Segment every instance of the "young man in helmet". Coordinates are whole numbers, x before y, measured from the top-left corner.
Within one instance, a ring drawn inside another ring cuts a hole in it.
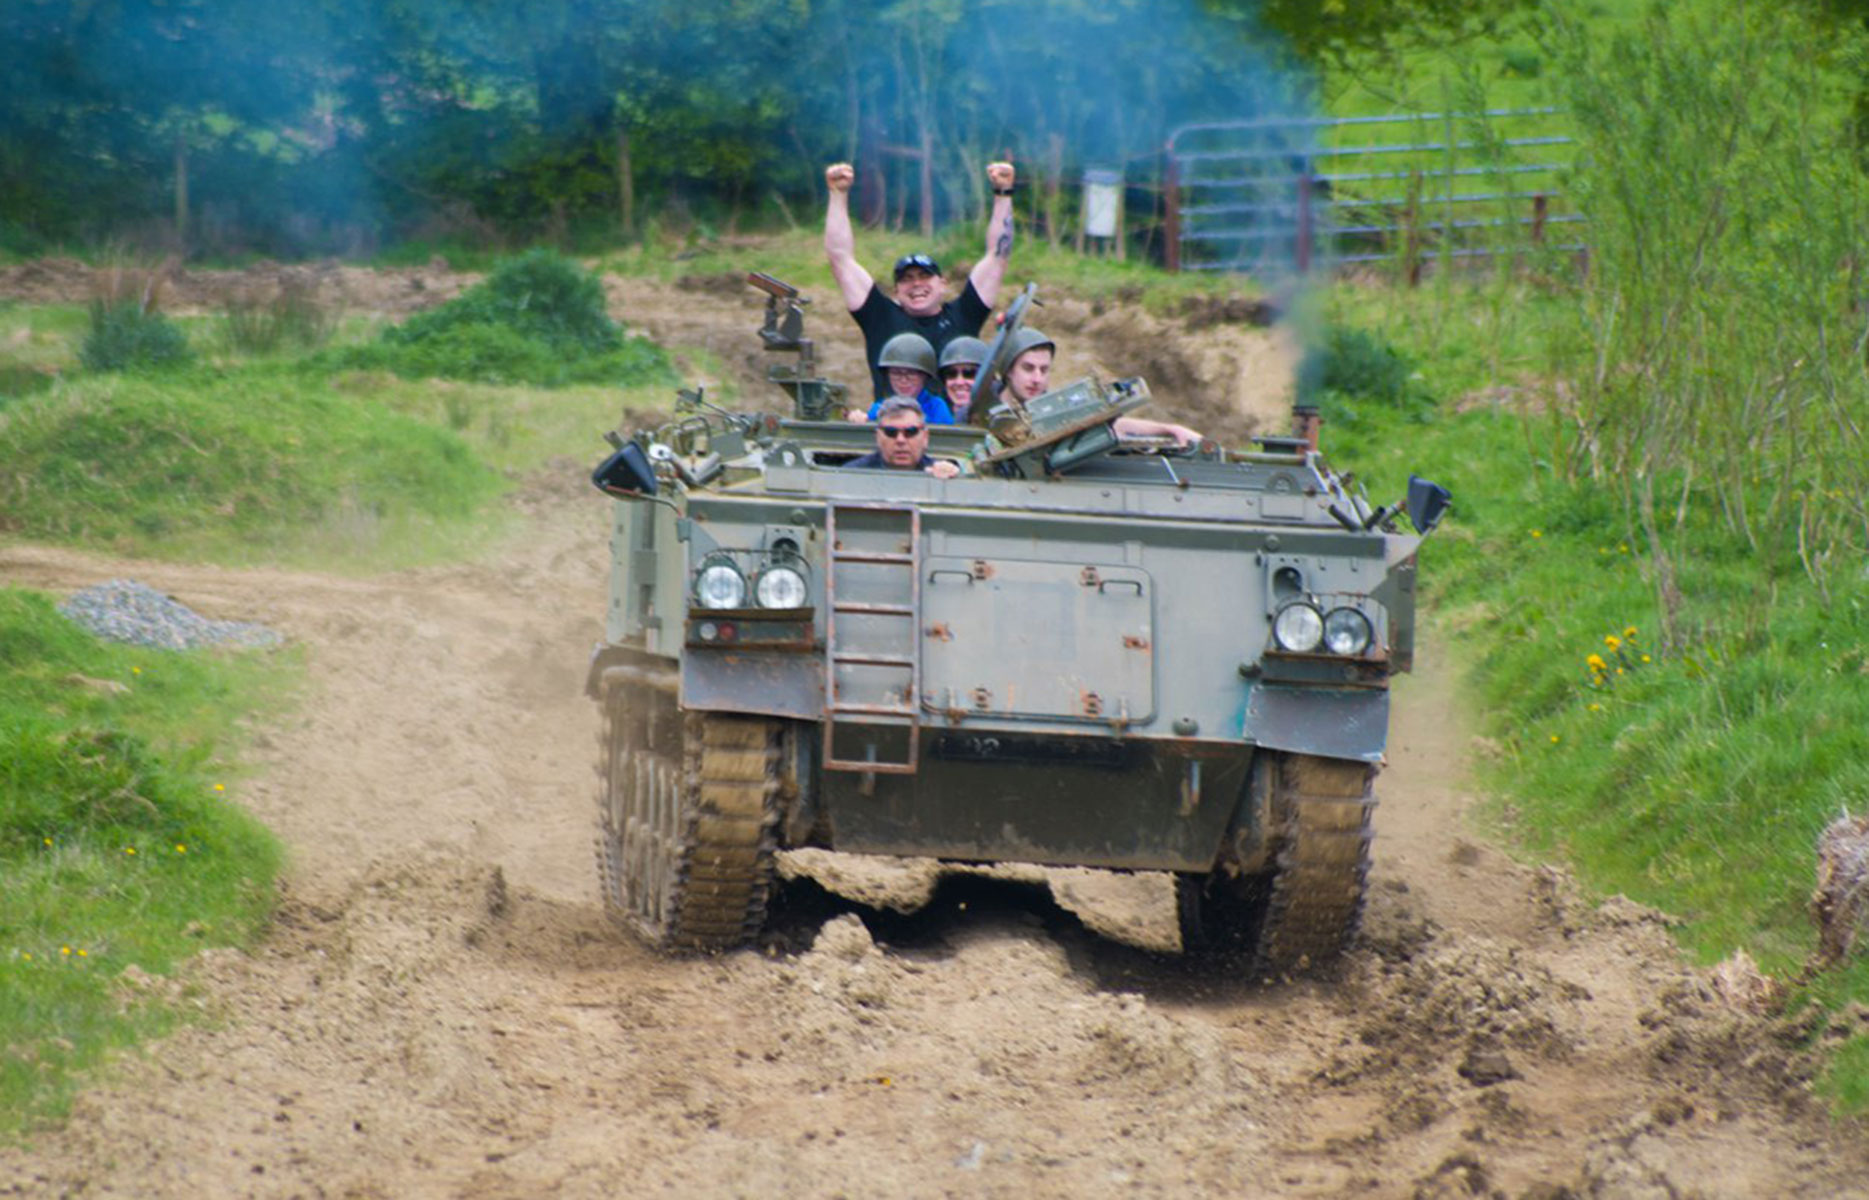
[[[945,279],[939,265],[927,254],[911,254],[898,259],[893,269],[894,299],[885,296],[874,278],[855,258],[854,235],[849,210],[849,192],[855,177],[853,168],[844,162],[830,165],[825,173],[828,190],[824,243],[831,270],[849,311],[863,332],[876,396],[889,394],[879,356],[883,345],[898,333],[913,332],[925,337],[938,353],[953,337],[976,334],[996,302],[1013,243],[1012,197],[1015,173],[1011,163],[995,162],[986,167],[994,198],[987,225],[985,252],[971,270],[957,300],[944,301]]]
[[[1001,378],[1000,398],[1002,402],[1021,406],[1049,390],[1049,381],[1056,351],[1055,343],[1040,331],[1025,326],[1014,334],[1014,357]],[[1172,437],[1180,447],[1191,446],[1201,441],[1201,435],[1187,426],[1131,416],[1121,416],[1115,420],[1113,428],[1119,438]]]
[[[919,470],[939,478],[952,478],[960,472],[954,462],[933,459],[926,454],[929,442],[928,425],[915,401],[909,397],[891,396],[880,401],[875,430],[877,449],[846,464],[849,468],[872,469]]]
[[[976,376],[988,348],[985,342],[976,337],[962,336],[952,340],[941,350],[938,365],[942,387],[957,422],[967,422]]]
[[[882,348],[878,362],[885,372],[888,390],[868,410],[852,409],[845,414],[852,421],[877,420],[883,402],[893,397],[909,398],[918,403],[927,424],[952,425],[954,416],[947,402],[935,392],[937,368],[936,355],[931,345],[918,334],[906,333],[895,336]]]

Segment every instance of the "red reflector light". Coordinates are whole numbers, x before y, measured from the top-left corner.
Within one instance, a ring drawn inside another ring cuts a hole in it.
[[[735,624],[724,622],[719,625],[719,638],[723,641],[734,641],[738,633]]]

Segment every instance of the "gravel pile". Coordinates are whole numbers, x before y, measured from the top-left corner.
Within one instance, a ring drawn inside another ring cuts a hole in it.
[[[117,579],[77,591],[59,606],[59,611],[69,619],[103,639],[130,644],[172,650],[183,650],[215,645],[254,648],[277,646],[284,640],[280,634],[260,624],[206,619],[172,598],[136,581]]]

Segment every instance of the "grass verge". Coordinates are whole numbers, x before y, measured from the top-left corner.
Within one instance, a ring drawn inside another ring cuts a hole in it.
[[[345,562],[361,567],[433,561],[455,554],[485,533],[487,503],[505,484],[456,433],[329,390],[321,381],[283,366],[262,365],[233,370],[83,378],[13,404],[0,417],[0,500],[6,532],[122,553],[202,557],[227,562]]]
[[[0,1138],[17,1138],[36,1124],[64,1116],[81,1074],[105,1061],[111,1052],[171,1028],[190,1012],[174,990],[137,981],[170,975],[180,961],[207,947],[245,944],[261,929],[269,913],[281,851],[274,838],[232,800],[239,772],[233,760],[239,719],[283,703],[298,667],[293,655],[177,653],[104,644],[63,618],[44,594],[0,588],[0,1030]]]
[[[1742,947],[1774,976],[1795,977],[1816,942],[1806,911],[1817,835],[1844,805],[1861,810],[1869,786],[1869,576],[1830,580],[1827,597],[1803,573],[1794,554],[1774,556],[1745,546],[1717,521],[1687,509],[1668,531],[1680,594],[1671,639],[1663,635],[1655,574],[1613,481],[1569,474],[1550,457],[1563,400],[1539,376],[1548,316],[1563,299],[1504,284],[1507,303],[1451,283],[1410,292],[1344,288],[1333,300],[1336,317],[1375,331],[1415,362],[1423,385],[1442,401],[1428,413],[1338,396],[1326,398],[1327,444],[1335,460],[1355,466],[1382,500],[1398,494],[1411,468],[1452,488],[1455,514],[1423,551],[1423,579],[1443,637],[1455,642],[1484,722],[1481,769],[1500,826],[1530,852],[1567,861],[1587,887],[1621,894],[1681,916],[1680,938],[1695,960],[1712,964]],[[1869,1048],[1858,1038],[1835,1057],[1826,1087],[1841,1107],[1857,1112],[1869,1105]],[[1816,979],[1799,997],[1831,1008],[1869,1000],[1869,964],[1859,962]]]

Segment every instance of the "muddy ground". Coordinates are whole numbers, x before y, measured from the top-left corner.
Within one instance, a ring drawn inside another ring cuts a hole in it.
[[[1418,674],[1401,682],[1381,800],[1367,937],[1333,981],[1261,985],[1180,966],[1166,880],[1085,872],[944,875],[929,865],[795,858],[768,945],[718,959],[659,959],[607,927],[597,902],[590,846],[597,715],[579,687],[604,604],[604,504],[544,475],[520,496],[528,531],[478,564],[366,578],[109,560],[40,546],[0,545],[0,583],[61,591],[124,575],[161,587],[209,616],[267,621],[309,651],[311,686],[297,714],[258,732],[259,775],[239,795],[292,849],[277,925],[255,952],[201,955],[185,998],[214,1019],[157,1045],[85,1093],[68,1125],[0,1155],[0,1195],[317,1197],[1153,1195],[1444,1197],[1869,1197],[1869,1158],[1860,1128],[1833,1125],[1812,1096],[1798,1029],[1749,1012],[1675,954],[1663,916],[1622,901],[1585,904],[1562,873],[1518,864],[1470,830],[1464,762],[1472,747],[1441,646],[1428,642]],[[712,346],[732,372],[752,306],[722,292],[625,284],[640,323],[677,344]],[[1278,399],[1272,386],[1224,418],[1246,425]],[[1264,334],[1230,335],[1277,360]]]

